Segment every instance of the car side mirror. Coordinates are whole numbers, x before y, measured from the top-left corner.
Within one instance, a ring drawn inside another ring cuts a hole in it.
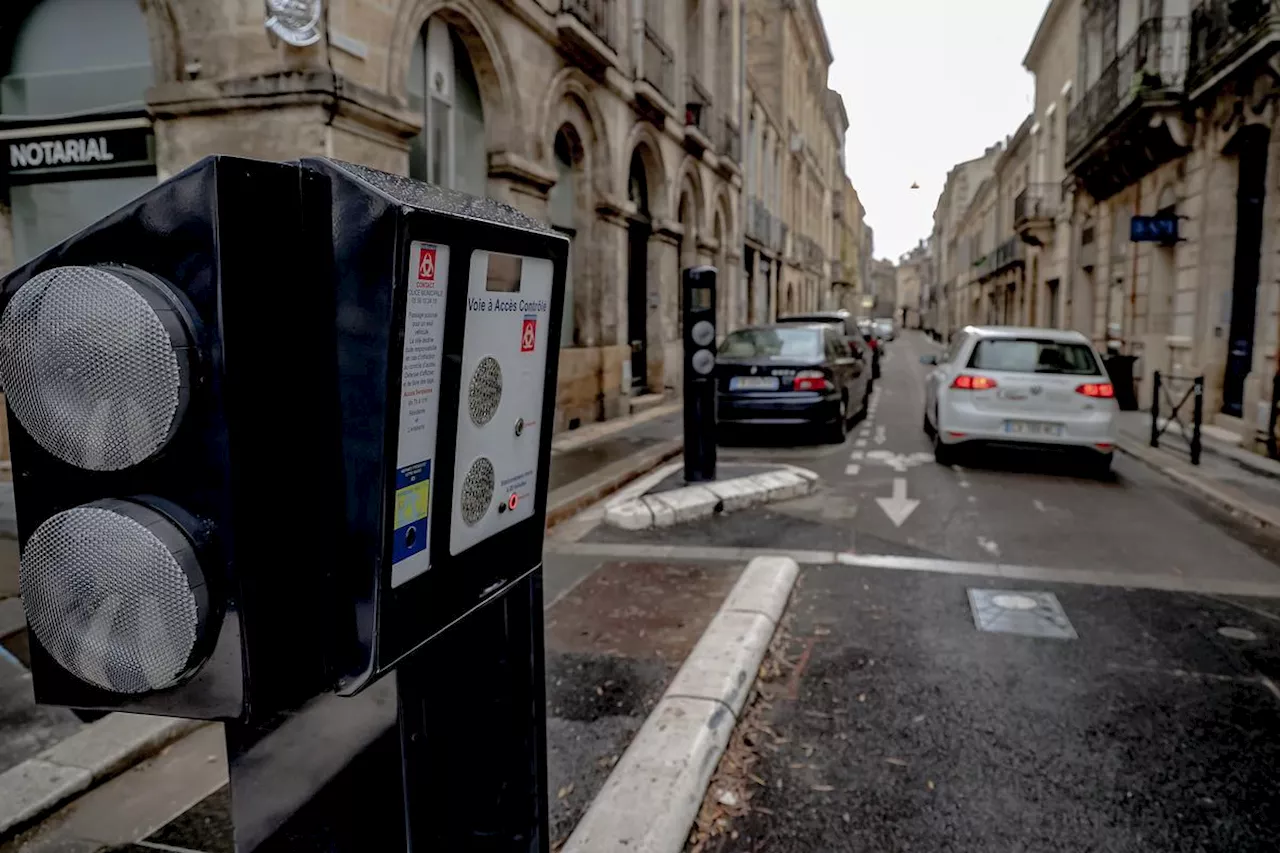
[[[938,364],[938,356],[933,354],[920,356],[920,363],[928,365],[934,365]]]

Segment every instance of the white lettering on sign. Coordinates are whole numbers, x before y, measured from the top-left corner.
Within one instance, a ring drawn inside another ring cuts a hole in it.
[[[105,137],[90,137],[65,139],[9,143],[10,165],[12,169],[89,163],[105,163],[114,161],[115,155],[110,151]]]

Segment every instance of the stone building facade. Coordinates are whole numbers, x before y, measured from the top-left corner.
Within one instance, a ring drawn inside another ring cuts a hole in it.
[[[1089,335],[1100,349],[1136,357],[1136,388],[1141,405],[1150,404],[1155,370],[1186,377],[1204,375],[1206,420],[1243,446],[1258,449],[1275,436],[1280,370],[1280,201],[1275,190],[1280,169],[1280,7],[1276,3],[1223,0],[1051,0],[1023,64],[1036,75],[1035,109],[1026,138],[1026,187],[1014,198],[1012,227],[1026,247],[1023,265],[1030,298],[1021,320],[1041,326],[1071,326]],[[962,255],[987,248],[971,241],[989,225],[972,217],[987,204],[974,198],[967,223],[958,224],[946,242]]]
[[[573,243],[558,396],[557,429],[626,412],[640,398],[680,387],[679,273],[682,266],[714,262],[721,271],[718,292],[723,325],[748,315],[742,270],[741,117],[744,67],[741,3],[728,0],[325,0],[315,45],[294,48],[267,33],[263,0],[11,0],[0,11],[0,121],[5,191],[0,209],[0,268],[9,268],[204,155],[218,153],[277,159],[324,155],[409,174],[509,203],[569,234]],[[23,152],[60,152],[59,161],[22,159]]]
[[[1144,2],[1133,0],[1084,0],[1078,35],[1077,95],[1067,122],[1066,166],[1074,182],[1070,260],[1074,312],[1099,345],[1139,357],[1139,398],[1149,402],[1152,371],[1205,377],[1205,418],[1236,435],[1244,446],[1257,447],[1273,427],[1280,326],[1280,199],[1275,189],[1280,171],[1280,10],[1272,3],[1234,3],[1223,0]]]
[[[777,313],[817,310],[832,307],[831,260],[840,257],[833,208],[845,176],[843,151],[848,122],[840,96],[827,87],[828,71],[834,57],[815,0],[746,0],[747,61],[754,100],[770,115],[781,133],[773,161],[781,183],[781,216],[787,227],[781,250],[784,262],[775,284]]]
[[[964,304],[971,266],[967,242],[961,239],[961,226],[977,190],[991,174],[1002,147],[993,145],[981,157],[958,164],[949,171],[934,212],[932,239],[934,254],[934,285],[930,292],[930,301],[926,303],[925,316],[932,319],[929,327],[945,340],[963,324],[961,311]]]

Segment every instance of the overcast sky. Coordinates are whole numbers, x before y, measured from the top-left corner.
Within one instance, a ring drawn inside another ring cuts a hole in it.
[[[956,163],[979,156],[987,145],[1012,133],[1032,109],[1033,79],[1020,65],[1048,0],[817,0],[835,57],[828,84],[843,96],[850,121],[846,150],[849,174],[875,231],[875,255],[895,260],[932,230],[932,213],[948,170]]]

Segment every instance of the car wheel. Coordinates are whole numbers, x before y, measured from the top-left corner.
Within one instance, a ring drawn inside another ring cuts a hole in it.
[[[828,442],[841,444],[846,440],[848,431],[848,401],[846,396],[842,396],[839,406],[839,411],[834,423],[828,426]]]
[[[928,437],[932,438],[934,434],[934,429],[929,419],[926,411],[923,416],[923,420],[922,427],[923,431]]]
[[[871,384],[868,382],[861,399],[859,409],[854,415],[854,422],[861,422],[867,417],[869,409],[869,400],[871,393]]]
[[[1107,479],[1111,477],[1112,472],[1113,454],[1108,453],[1099,455],[1090,461],[1089,468],[1090,473],[1096,478],[1101,479]]]

